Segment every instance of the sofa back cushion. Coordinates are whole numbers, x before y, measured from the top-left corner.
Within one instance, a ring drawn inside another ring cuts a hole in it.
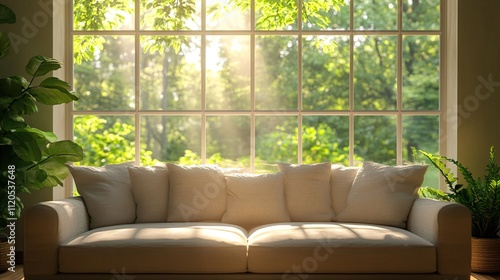
[[[210,165],[184,166],[168,163],[169,177],[168,222],[220,222],[226,210],[226,183],[222,170],[216,166]]]
[[[121,224],[133,223],[136,218],[136,208],[127,167],[133,166],[133,162],[124,164],[108,165],[102,167],[76,166],[67,165],[72,175],[79,193],[82,196],[87,208],[90,218],[90,229],[100,227]]]
[[[278,164],[278,169],[285,173],[285,191],[287,206],[290,216],[292,222],[310,222],[331,221],[334,216],[332,207],[330,182],[331,170],[331,163],[327,162],[323,163],[306,165],[295,165],[282,163]]]
[[[405,228],[410,209],[414,200],[417,196],[417,190],[423,181],[424,176],[427,169],[427,165],[389,166],[371,162],[364,162],[362,167],[358,172],[353,183],[347,199],[347,205],[343,211],[337,215],[337,221],[344,222],[358,222],[392,226]]]
[[[360,168],[361,167],[346,167],[341,164],[332,164],[331,171],[330,183],[331,187],[331,192],[332,206],[335,213],[337,215],[343,211],[347,206],[347,199],[352,186],[352,184]]]
[[[168,169],[166,165],[161,165],[157,166],[139,166],[129,167],[128,169],[133,193],[136,204],[136,223],[144,223],[167,222],[168,208],[168,200],[169,182]]]
[[[235,174],[226,176],[227,188],[227,209],[222,219],[223,223],[235,224],[249,230],[257,226],[273,223],[284,222],[289,222],[290,218],[286,206],[284,184],[284,173],[275,173],[273,174]]]

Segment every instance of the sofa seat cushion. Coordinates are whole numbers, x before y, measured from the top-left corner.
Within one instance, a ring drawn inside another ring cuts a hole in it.
[[[247,244],[246,232],[243,228],[233,225],[217,223],[146,223],[142,224],[129,224],[98,228],[84,233],[66,242],[60,246],[59,257],[60,266],[59,271],[63,273],[110,273],[112,269],[129,273],[231,273],[245,272],[247,268],[246,256]]]
[[[249,233],[248,248],[248,268],[250,272],[259,273],[398,273],[429,273],[436,272],[436,249],[433,244],[404,229],[386,226],[364,224],[346,223],[281,223],[257,228]]]

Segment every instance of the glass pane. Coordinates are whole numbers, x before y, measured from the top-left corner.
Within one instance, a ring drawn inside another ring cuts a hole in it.
[[[198,36],[141,36],[141,43],[140,86],[141,93],[140,98],[141,109],[148,110],[196,110],[201,108],[201,65],[200,42],[201,38]]]
[[[102,166],[108,164],[112,164],[128,162],[135,160],[135,132],[134,117],[124,116],[107,116],[86,115],[82,116],[75,116],[73,121],[74,137],[74,141],[82,146],[85,153],[83,160],[78,163],[79,165],[96,166]]]
[[[214,110],[250,110],[250,36],[207,36],[206,63],[206,103],[207,109]]]
[[[306,30],[349,30],[350,26],[350,7],[349,0],[322,1],[312,0],[303,0],[303,7],[302,11],[303,29]]]
[[[395,36],[354,36],[354,93],[355,109],[360,110],[392,110],[396,109],[397,51],[397,41]]]
[[[417,159],[413,158],[412,149],[413,148],[434,154],[439,154],[439,144],[440,140],[439,125],[439,116],[403,116],[403,158],[404,162],[415,162],[420,163],[424,158],[421,154],[417,154]],[[436,188],[439,186],[439,171],[431,166],[428,167],[422,186],[428,186]],[[426,164],[430,164],[429,162],[425,162]]]
[[[440,75],[439,70],[440,61],[439,48],[439,35],[429,36],[403,36],[403,57],[404,61],[403,82],[403,96],[402,105],[404,110],[439,110],[439,79]]]
[[[272,0],[255,0],[255,10],[256,30],[297,30],[298,24],[298,10],[297,1],[293,0],[280,1]]]
[[[392,165],[396,164],[396,116],[354,116],[354,150],[356,161],[355,165],[359,165],[361,161],[370,161]]]
[[[231,167],[250,168],[250,117],[246,116],[208,116],[206,130],[207,128],[207,158],[206,162],[210,164],[216,164],[225,167]]]
[[[201,121],[200,117],[194,116],[144,116],[140,118],[141,126],[141,161],[150,157],[161,162],[172,162],[186,164],[197,164],[201,163]]]
[[[151,0],[140,1],[141,19],[141,29],[146,30],[201,30],[201,0],[179,1]]]
[[[308,110],[349,110],[349,85],[350,59],[349,36],[308,36],[303,39],[302,74],[302,79],[303,109]]]
[[[403,30],[440,30],[440,0],[403,0]]]
[[[293,116],[257,116],[256,119],[255,131],[256,144],[255,151],[256,155],[255,162],[255,170],[258,174],[266,171],[277,171],[276,163],[282,162],[293,163],[297,163],[298,140],[297,117]]]
[[[74,105],[76,110],[131,110],[135,108],[135,95],[134,91],[135,85],[134,73],[135,69],[134,64],[134,36],[74,36],[75,53],[74,76],[73,84],[74,90],[80,94],[82,98]]]
[[[225,0],[207,0],[207,30],[250,30],[251,25],[250,12],[250,0],[241,0],[237,1]]]
[[[397,0],[356,0],[354,3],[354,28],[358,30],[397,30],[397,25],[398,13]]]
[[[325,162],[339,163],[349,167],[349,117],[345,116],[303,116],[302,133],[302,163],[307,164]]]
[[[298,71],[298,65],[297,36],[256,36],[255,87],[255,105],[257,110],[276,110],[297,109]]]
[[[123,0],[119,1],[113,0],[73,0],[73,26],[74,30],[133,30],[134,26],[135,0]]]

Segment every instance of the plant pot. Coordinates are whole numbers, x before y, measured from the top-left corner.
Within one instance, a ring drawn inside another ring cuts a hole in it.
[[[500,238],[477,238],[473,237],[471,241],[472,250],[471,267],[471,271],[479,273],[500,273]]]
[[[0,240],[0,272],[3,272],[7,270],[9,266],[8,261],[8,255],[10,248],[10,246],[7,241]]]

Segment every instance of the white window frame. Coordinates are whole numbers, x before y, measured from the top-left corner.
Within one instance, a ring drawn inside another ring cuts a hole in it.
[[[456,159],[457,152],[457,137],[458,131],[457,122],[458,93],[457,84],[458,68],[457,64],[458,48],[458,2],[453,0],[441,0],[441,31],[435,31],[436,35],[442,32],[440,49],[441,55],[440,62],[442,66],[440,73],[440,107],[439,111],[440,121],[440,153]],[[74,33],[72,29],[72,0],[54,0],[54,23],[53,27],[54,37],[54,57],[62,61],[64,65],[72,65],[73,61],[72,46],[72,38]],[[401,102],[398,103],[398,108],[393,111],[370,111],[366,112],[354,111],[353,104],[353,78],[350,74],[350,110],[346,112],[320,112],[324,115],[348,115],[350,119],[350,164],[353,165],[354,147],[354,116],[365,115],[397,115],[397,164],[402,164],[402,118],[405,114],[416,115],[414,111],[406,112],[401,109]],[[73,139],[73,115],[82,113],[72,109],[72,104],[54,106],[53,117],[54,132],[62,139]],[[293,115],[298,117],[298,128],[300,132],[302,128],[301,117],[307,115],[317,115],[319,112],[302,111],[301,106],[300,90],[298,91],[298,110],[274,112],[272,114]],[[397,35],[399,52],[401,52],[402,32],[398,31],[376,31],[372,32],[352,30],[351,25],[350,36],[359,35]],[[207,115],[233,115],[239,111],[206,111],[203,97],[202,108],[198,113],[204,120]],[[270,113],[251,110],[251,147],[255,147],[255,116],[266,115]],[[57,71],[54,75],[72,83],[73,78],[72,67],[65,66],[63,71]],[[64,192],[54,190],[54,195],[60,198],[72,196],[72,183],[67,183]],[[139,163],[140,141],[140,129],[135,129],[136,143],[136,162]],[[202,121],[202,144],[201,153],[202,161],[205,162],[205,125]],[[137,105],[135,111],[125,114],[135,116],[135,125],[139,126],[140,109]],[[302,154],[301,149],[302,141],[299,133],[298,145],[299,145],[297,162],[301,164]],[[401,76],[402,71],[398,71],[398,99],[401,100]],[[329,31],[328,35],[346,35],[345,31]],[[99,115],[110,115],[111,111],[101,112],[92,111],[88,113]],[[254,167],[255,149],[251,149],[251,166]],[[402,67],[401,56],[398,56],[398,70]],[[405,32],[405,34],[420,34],[419,31]],[[251,72],[253,76],[254,62],[252,58]],[[402,10],[402,0],[399,0],[398,7]],[[446,186],[441,183],[440,188],[445,191]],[[254,86],[252,86],[252,105],[254,93]],[[139,39],[140,33],[132,32]],[[136,16],[136,26],[138,26],[139,17]],[[136,101],[140,92],[136,89]],[[299,76],[302,69],[299,61]],[[311,32],[320,36],[322,32]],[[136,52],[136,63],[140,53]],[[352,48],[350,53],[352,62],[353,53]],[[353,13],[351,8],[351,23],[352,21]],[[159,112],[164,116],[169,113]],[[252,55],[254,52],[254,45],[252,45]],[[299,78],[299,90],[301,87],[301,82]],[[179,115],[179,111],[171,114]],[[201,82],[205,83],[203,75]],[[132,31],[125,31],[129,35]],[[250,31],[255,35],[257,31]],[[202,68],[204,63],[202,54]],[[275,34],[281,34],[277,30]],[[350,67],[354,67],[351,62]]]

